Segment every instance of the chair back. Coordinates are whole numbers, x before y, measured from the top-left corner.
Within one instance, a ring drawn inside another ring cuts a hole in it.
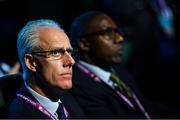
[[[1,77],[0,78],[0,88],[1,94],[0,99],[1,97],[0,102],[0,108],[8,103],[9,100],[14,96],[17,91],[21,86],[23,82],[23,79],[21,74],[19,73],[17,74],[11,74],[5,75]]]

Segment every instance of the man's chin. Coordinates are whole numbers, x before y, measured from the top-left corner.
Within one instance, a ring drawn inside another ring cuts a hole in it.
[[[66,90],[68,90],[72,88],[72,81],[67,81],[67,83],[66,81],[62,87],[61,85],[61,89]]]
[[[122,62],[122,58],[120,57],[116,57],[112,59],[112,62],[115,64],[121,64]]]
[[[65,87],[64,85],[64,90],[68,90],[72,88],[72,85],[66,85]]]

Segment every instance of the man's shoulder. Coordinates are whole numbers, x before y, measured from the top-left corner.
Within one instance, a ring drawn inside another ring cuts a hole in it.
[[[16,96],[15,96],[6,107],[6,110],[8,114],[8,117],[13,118],[17,118],[18,116],[22,116],[28,112],[29,105],[24,101],[20,98]]]
[[[81,82],[82,85],[84,83],[82,82],[87,82],[87,79],[89,82],[89,79],[92,79],[89,75],[82,70],[76,66],[74,66],[73,69],[73,81],[76,82]]]
[[[42,114],[44,113],[42,113],[32,105],[27,102],[21,98],[17,96],[15,96],[7,106],[6,109],[8,117],[9,118],[47,118]]]

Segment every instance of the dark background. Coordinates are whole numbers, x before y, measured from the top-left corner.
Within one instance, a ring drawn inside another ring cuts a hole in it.
[[[91,10],[95,10],[104,11],[113,18],[124,32],[125,42],[124,41],[125,52],[123,66],[127,69],[137,82],[140,88],[147,97],[153,100],[159,101],[180,108],[180,101],[179,72],[180,65],[179,64],[180,60],[179,47],[180,43],[179,38],[179,24],[180,16],[179,5],[178,0],[167,0],[168,5],[173,9],[175,24],[175,36],[171,38],[167,38],[162,31],[158,23],[156,14],[152,8],[150,3],[154,0],[0,0],[0,60],[5,62],[11,65],[13,65],[16,60],[18,60],[16,46],[16,42],[18,31],[30,20],[46,18],[55,20],[59,22],[68,34],[71,23],[74,18],[78,15],[87,11]]]

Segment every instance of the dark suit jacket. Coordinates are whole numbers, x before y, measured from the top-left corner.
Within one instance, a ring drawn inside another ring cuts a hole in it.
[[[115,91],[106,84],[103,82],[98,82],[93,79],[86,74],[76,66],[74,67],[73,82],[73,88],[71,91],[72,94],[83,109],[85,113],[88,118],[130,118],[128,119],[137,118],[146,118],[139,111],[135,111],[131,108],[117,95]],[[159,114],[155,112],[153,114],[153,109],[148,107],[149,104],[145,104],[145,102],[143,99],[142,95],[139,91],[135,83],[129,75],[119,66],[115,66],[114,68],[116,72],[120,79],[124,81],[133,91],[141,102],[145,108],[150,114],[150,116],[153,115],[153,117],[158,118]],[[161,119],[162,117],[159,116]]]
[[[7,110],[7,114],[8,118],[15,119],[13,118],[34,119],[48,119],[48,117],[32,105],[28,103],[24,100],[22,98],[18,97],[15,94],[14,98],[10,102],[6,109]],[[21,89],[17,92],[19,93],[26,96],[34,101],[37,101],[29,92],[25,86],[23,85]]]
[[[89,118],[144,118],[144,116],[138,112],[135,111],[131,108],[118,96],[114,90],[103,82],[98,82],[96,81],[92,78],[87,75],[81,70],[76,66],[74,67],[73,82],[73,88],[71,91],[74,96],[76,96],[76,99],[80,105],[83,109],[86,114]],[[134,90],[137,89],[133,86],[135,85],[130,83],[132,82],[129,82],[131,79],[123,73],[121,69],[119,69],[117,74],[118,74],[120,78],[133,87],[130,87]]]
[[[24,94],[26,94],[32,98],[34,97],[23,87],[21,88],[22,83],[23,84],[22,74],[17,74],[13,75],[7,75],[3,77],[0,78],[0,87],[2,90],[3,97],[5,102],[3,106],[0,109],[0,118],[7,118],[7,110],[11,111],[10,110],[15,108],[18,109],[14,111],[11,115],[12,116],[20,118],[28,118],[29,114],[30,114],[30,118],[36,118],[36,116],[40,116],[37,118],[41,118],[47,117],[42,115],[42,113],[37,110],[32,106],[16,97],[15,98],[15,94],[20,88],[22,89],[19,91],[22,92]],[[70,114],[70,118],[85,118],[85,116],[83,112],[71,94],[67,91],[62,95],[62,97],[61,99],[69,114]],[[24,114],[20,115],[22,111],[22,113]],[[33,114],[35,115],[31,115],[31,114]],[[30,111],[35,111],[33,112]],[[30,112],[27,112],[28,111]]]

